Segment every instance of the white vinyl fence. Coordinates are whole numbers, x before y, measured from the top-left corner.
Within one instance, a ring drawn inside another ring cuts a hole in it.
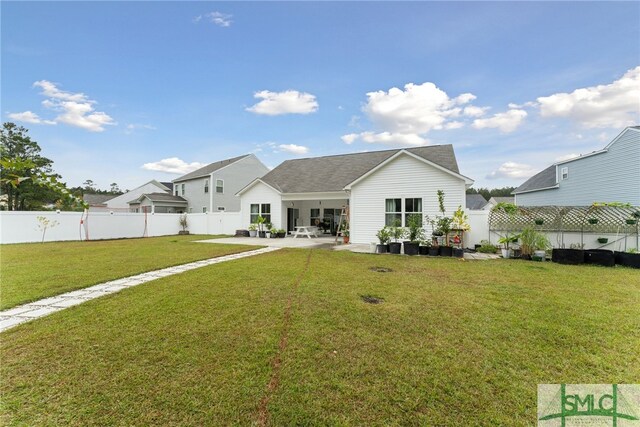
[[[180,228],[178,214],[162,214],[91,212],[84,214],[80,212],[63,212],[43,211],[39,212],[27,211],[2,211],[0,215],[0,244],[16,243],[39,242],[44,238],[39,217],[43,217],[49,220],[50,224],[46,231],[44,241],[50,241],[91,240],[146,237],[178,234]],[[216,212],[188,214],[188,230],[193,234],[234,234],[241,224],[239,212]]]

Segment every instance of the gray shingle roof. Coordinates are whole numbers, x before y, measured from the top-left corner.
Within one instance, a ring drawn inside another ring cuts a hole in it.
[[[515,197],[513,196],[495,196],[490,199],[497,203],[509,203],[513,204],[515,201]]]
[[[139,203],[140,200],[146,197],[153,202],[165,202],[182,203],[187,204],[187,200],[179,196],[177,196],[167,193],[151,193],[147,194],[143,194],[138,198],[127,203],[132,204]]]
[[[110,194],[88,194],[84,193],[83,196],[84,203],[85,202],[91,206],[104,205],[109,200],[117,196]]]
[[[467,209],[475,210],[479,210],[483,208],[487,203],[487,200],[480,194],[466,194],[466,205]]]
[[[556,178],[556,166],[552,165],[535,175],[530,178],[512,192],[516,194],[524,192],[551,187],[557,185]]]
[[[199,178],[210,174],[221,168],[236,162],[250,155],[250,154],[240,156],[212,163],[197,170],[189,173],[172,181],[175,182],[173,183]]]
[[[296,193],[342,191],[348,185],[400,151],[399,149],[381,151],[357,153],[311,158],[287,160],[261,178],[261,180],[283,193]],[[452,145],[448,144],[404,149],[405,150],[445,168],[459,174],[459,170]]]

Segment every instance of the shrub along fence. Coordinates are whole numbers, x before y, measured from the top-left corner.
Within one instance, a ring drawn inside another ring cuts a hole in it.
[[[564,207],[558,206],[537,206],[533,207],[519,206],[514,209],[493,209],[489,214],[488,224],[490,240],[494,242],[500,236],[510,233],[517,233],[530,226],[540,232],[546,234],[553,246],[557,248],[600,248],[627,251],[639,248],[640,208],[626,205],[601,205],[595,204],[591,206]]]

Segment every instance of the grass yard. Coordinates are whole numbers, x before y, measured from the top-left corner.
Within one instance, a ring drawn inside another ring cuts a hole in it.
[[[62,242],[2,245],[0,249],[0,309],[6,309],[24,303],[86,287],[99,283],[145,272],[185,263],[244,251],[257,248],[237,245],[203,244],[192,243],[196,240],[211,239],[217,236],[197,235],[187,235],[132,239],[80,242]]]
[[[11,329],[1,335],[1,425],[372,425],[535,425],[537,384],[541,383],[640,383],[640,282],[637,271],[509,260],[466,262],[454,259],[430,259],[288,249],[241,260],[214,265],[131,288]],[[384,299],[380,304],[364,303],[361,295]],[[373,267],[387,267],[394,271],[382,273],[369,270]]]

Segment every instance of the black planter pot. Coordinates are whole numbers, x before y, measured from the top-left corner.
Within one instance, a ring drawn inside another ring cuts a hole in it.
[[[435,246],[431,246],[433,247],[429,247],[428,251],[428,255],[431,256],[439,256],[439,247]]]
[[[574,265],[583,264],[585,260],[584,250],[580,249],[562,249],[556,248],[552,250],[552,261],[557,263],[564,264]]]
[[[592,249],[590,250],[585,250],[584,255],[584,262],[587,264],[604,266],[611,267],[615,266],[615,259],[613,251],[600,249]]]
[[[442,256],[447,257],[451,257],[453,253],[453,248],[450,246],[440,246],[439,249],[439,255]]]
[[[284,238],[286,236],[286,232],[278,232],[277,235],[278,238]]]
[[[616,264],[628,267],[640,269],[640,253],[636,253],[620,252],[616,251],[614,254]]]
[[[385,254],[389,252],[389,245],[383,245],[380,244],[376,245],[376,253],[381,254]]]
[[[402,244],[398,242],[393,242],[389,244],[389,252],[392,254],[401,254],[401,252]]]
[[[404,242],[404,253],[407,255],[412,255],[410,256],[418,255],[419,253],[419,243],[417,242]]]
[[[262,238],[266,238],[266,231],[259,231],[258,234],[259,237]]]
[[[457,258],[463,258],[464,256],[464,249],[460,248],[454,248],[453,251],[453,256]]]
[[[419,254],[424,256],[429,254],[429,251],[430,247],[428,246],[419,246]]]

